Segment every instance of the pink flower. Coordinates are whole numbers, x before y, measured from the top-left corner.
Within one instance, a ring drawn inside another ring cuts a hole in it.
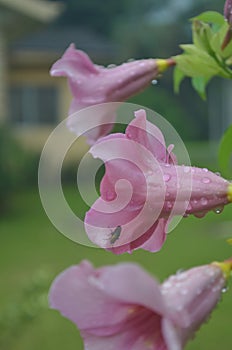
[[[84,261],[78,266],[71,267],[59,275],[52,284],[49,297],[51,307],[60,311],[62,315],[74,322],[80,330],[86,350],[100,350],[104,349],[119,350],[147,350],[151,349],[162,350],[181,350],[187,342],[201,325],[206,320],[219,301],[222,290],[226,284],[227,272],[231,270],[231,262],[218,263],[197,267],[170,277],[161,285],[137,265],[127,263],[95,269],[89,262]]]
[[[221,49],[224,50],[228,45],[231,41],[232,37],[232,0],[226,0],[224,7],[224,16],[227,21],[229,25],[229,27],[224,38],[223,42],[221,46]]]
[[[218,211],[231,200],[230,192],[232,185],[221,177],[205,169],[176,165],[176,159],[171,151],[173,146],[166,148],[164,138],[161,132],[157,127],[146,120],[146,114],[144,110],[135,112],[136,117],[128,126],[125,134],[113,134],[99,140],[90,150],[93,156],[100,158],[105,162],[105,174],[101,183],[101,196],[93,205],[86,215],[85,220],[85,229],[90,239],[99,246],[118,254],[131,251],[139,247],[151,251],[158,251],[162,246],[166,238],[167,226],[169,220],[175,215],[187,216],[191,214],[200,217],[204,216],[210,209]]]
[[[73,98],[69,112],[71,114],[83,108],[94,105],[110,102],[119,102],[124,101],[130,97],[140,92],[148,86],[153,79],[170,66],[175,64],[172,59],[165,60],[161,59],[144,59],[125,63],[115,67],[110,68],[106,68],[93,64],[87,54],[80,50],[76,50],[74,44],[71,44],[64,54],[61,59],[54,63],[50,71],[52,76],[67,76],[69,85]],[[110,111],[99,118],[99,125],[93,130],[88,132],[87,136],[90,144],[94,143],[97,139],[105,135],[110,131],[115,120],[115,111]],[[78,119],[73,116],[68,122],[70,129],[79,135]]]
[[[232,0],[227,0],[225,1],[224,10],[224,16],[226,20],[227,20],[229,24],[232,24]]]

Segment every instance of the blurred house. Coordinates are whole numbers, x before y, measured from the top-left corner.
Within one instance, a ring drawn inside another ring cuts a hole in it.
[[[67,80],[63,78],[52,78],[49,74],[49,70],[53,62],[60,58],[64,51],[71,42],[75,43],[76,47],[85,51],[97,62],[108,63],[116,57],[116,48],[94,33],[85,31],[75,27],[60,27],[50,23],[61,11],[61,6],[55,3],[38,0],[0,0],[0,106],[0,120],[9,122],[16,135],[26,147],[40,151],[49,135],[56,125],[67,116],[71,97],[67,85]]]
[[[216,78],[209,84],[208,96],[208,102],[209,110],[208,108],[209,120],[209,136],[210,140],[215,141],[220,141],[221,137],[225,131],[232,123],[232,80]]]

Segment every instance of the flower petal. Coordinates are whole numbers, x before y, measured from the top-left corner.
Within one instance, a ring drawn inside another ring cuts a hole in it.
[[[121,330],[124,321],[128,315],[129,305],[123,304],[108,293],[104,293],[104,289],[94,269],[87,270],[81,263],[79,266],[73,266],[65,271],[56,278],[52,285],[49,295],[50,306],[60,311],[62,315],[70,319],[77,325],[79,329],[91,331],[93,334],[106,336]]]
[[[153,252],[159,251],[162,247],[166,239],[166,232],[167,222],[169,222],[165,219],[159,219],[158,222],[157,226],[155,228],[150,238],[143,244],[142,244],[140,248]]]
[[[126,136],[130,139],[137,142],[142,145],[153,154],[154,157],[159,161],[166,162],[166,150],[165,141],[162,132],[153,124],[146,120],[146,111],[141,109],[135,112],[135,118],[128,126],[126,130]]]
[[[221,294],[221,290],[225,284],[225,279],[221,270],[219,267],[210,265],[196,267],[191,269],[177,274],[170,277],[162,284],[162,292],[169,311],[169,316],[178,326],[186,329],[189,328],[198,328],[201,323],[207,318],[219,300]]]

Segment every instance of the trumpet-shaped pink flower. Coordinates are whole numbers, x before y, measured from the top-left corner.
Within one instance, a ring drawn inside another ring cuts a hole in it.
[[[224,10],[224,16],[226,20],[227,20],[229,24],[232,24],[232,0],[227,0],[225,1]]]
[[[121,64],[121,65],[109,68],[105,68],[97,65],[92,62],[86,53],[80,50],[76,50],[74,44],[71,44],[64,54],[61,59],[54,63],[50,71],[52,76],[67,76],[69,85],[73,98],[69,112],[71,114],[86,107],[107,102],[119,102],[124,101],[130,97],[140,92],[144,89],[162,72],[170,66],[175,64],[172,59],[162,60],[164,59],[143,59]],[[99,121],[99,125],[87,133],[88,140],[90,144],[94,143],[97,139],[105,135],[111,130],[115,120],[115,111],[109,110],[109,112],[102,115]],[[70,129],[79,135],[78,118],[70,117],[68,121],[68,125]]]
[[[137,265],[125,263],[114,266],[106,266],[95,270],[89,262],[84,261],[78,266],[71,267],[58,276],[52,285],[49,297],[51,307],[60,311],[62,315],[68,318],[76,324],[80,331],[83,338],[86,350],[100,350],[104,349],[119,350],[181,350],[189,339],[191,339],[195,332],[208,317],[220,299],[221,292],[226,282],[226,272],[231,270],[231,262],[223,263],[218,263],[197,267],[170,277],[161,285]]]
[[[231,41],[232,37],[232,0],[226,0],[224,7],[224,16],[229,25],[229,27],[224,38],[222,45],[221,44],[221,49],[224,50],[228,45]]]
[[[100,158],[105,162],[105,174],[101,183],[101,196],[93,205],[86,215],[85,220],[85,229],[90,239],[99,246],[108,249],[117,254],[131,251],[139,247],[151,251],[156,251],[160,249],[165,241],[168,221],[175,215],[188,216],[190,213],[202,218],[210,209],[219,210],[231,200],[230,193],[232,185],[221,177],[205,169],[177,165],[175,157],[171,151],[173,146],[166,147],[162,133],[158,128],[146,120],[145,110],[135,112],[136,117],[128,126],[125,134],[113,134],[99,140],[90,150],[93,156]]]

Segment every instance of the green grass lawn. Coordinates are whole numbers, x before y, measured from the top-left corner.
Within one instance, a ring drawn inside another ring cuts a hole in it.
[[[96,266],[107,264],[112,264],[124,261],[137,262],[152,274],[161,280],[180,269],[184,269],[216,260],[222,260],[232,256],[232,247],[228,245],[223,237],[227,227],[223,222],[231,219],[231,208],[227,207],[222,214],[218,215],[210,212],[205,219],[198,219],[191,217],[182,220],[178,226],[169,236],[161,252],[154,254],[142,251],[138,251],[131,255],[127,254],[116,256],[102,250],[81,246],[69,240],[62,235],[53,227],[42,208],[37,190],[32,191],[26,191],[15,195],[11,212],[0,220],[0,270],[1,274],[0,307],[3,311],[9,308],[9,304],[19,308],[22,301],[22,290],[29,285],[40,270],[50,273],[46,290],[55,275],[72,264],[77,264],[83,259],[89,259]],[[37,313],[33,320],[23,322],[19,328],[9,324],[12,334],[5,342],[1,350],[35,350],[43,348],[43,350],[74,350],[83,348],[78,332],[73,324],[59,315],[56,311],[45,309]],[[197,333],[197,337],[187,346],[187,350],[204,349],[218,350],[220,343],[220,349],[227,350],[232,349],[231,326],[232,294],[229,290],[207,324]],[[78,205],[78,197],[73,193],[73,189],[68,188],[66,194],[73,206]]]

